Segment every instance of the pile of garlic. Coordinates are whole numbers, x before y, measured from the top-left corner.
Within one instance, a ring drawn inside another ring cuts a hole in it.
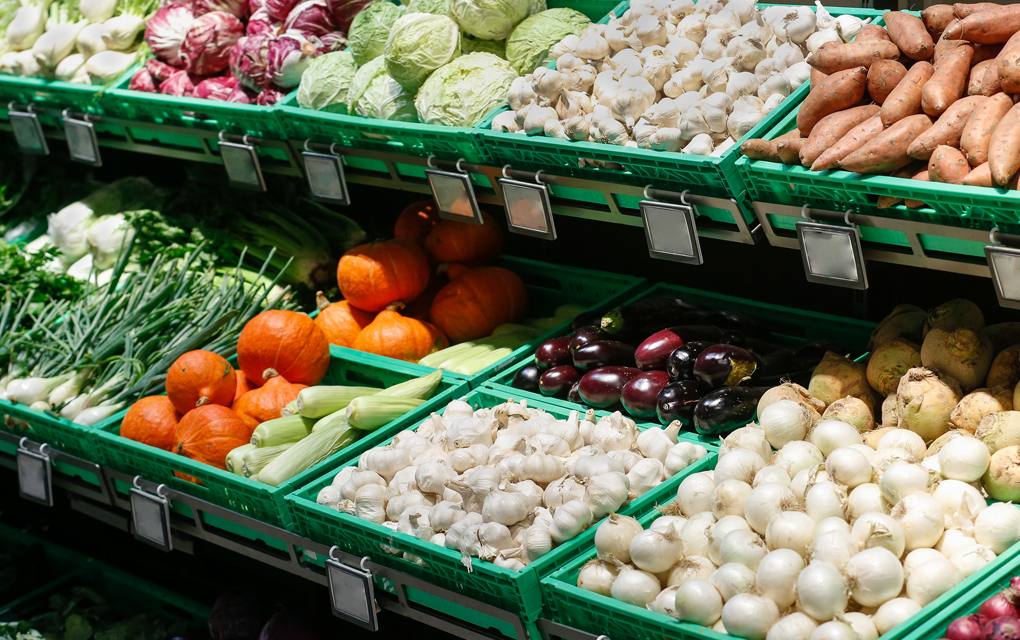
[[[557,69],[543,67],[514,81],[508,95],[509,111],[499,114],[492,123],[493,130],[700,155],[720,155],[755,126],[788,95],[809,79],[810,69],[804,58],[828,41],[851,41],[865,22],[853,16],[832,17],[817,0],[818,13],[807,7],[770,6],[763,11],[744,0],[645,0],[634,0],[622,16],[589,27],[579,36],[568,36],[553,48]]]
[[[677,498],[646,531],[637,520],[621,516],[602,523],[594,535],[598,556],[579,571],[577,586],[644,608],[748,640],[877,640],[1020,541],[1020,509],[1009,503],[986,504],[978,483],[989,461],[988,450],[980,440],[960,433],[948,434],[928,446],[916,432],[895,428],[859,430],[851,423],[819,416],[810,402],[784,399],[770,403],[760,414],[760,423],[740,428],[725,438],[714,470],[688,475],[678,487]]]
[[[655,428],[639,431],[634,422],[618,412],[595,421],[593,410],[581,419],[575,410],[563,421],[541,410],[510,401],[492,408],[474,409],[463,401],[455,400],[439,415],[434,413],[414,431],[401,431],[390,444],[363,453],[357,466],[345,467],[317,496],[318,503],[463,553],[467,567],[474,557],[517,571],[706,455],[706,448],[687,442],[677,443],[678,421],[665,429]],[[408,560],[422,562],[416,557],[405,555]]]

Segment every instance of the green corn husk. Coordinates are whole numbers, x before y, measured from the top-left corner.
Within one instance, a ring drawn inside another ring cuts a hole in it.
[[[334,427],[322,429],[311,434],[276,457],[258,472],[258,481],[273,486],[279,486],[355,442],[366,433],[347,426],[339,425]]]
[[[425,366],[436,368],[445,361],[474,347],[476,343],[471,341],[457,344],[430,354],[419,360],[418,364]]]
[[[349,424],[346,412],[346,407],[329,415],[319,419],[315,423],[312,429],[313,433],[319,430],[339,425],[343,425],[345,426]]]
[[[295,415],[299,413],[298,404],[296,399],[286,405],[281,411],[281,417],[287,417]]]
[[[285,451],[294,446],[294,443],[281,444],[283,445],[264,447],[257,447],[244,453],[242,457],[243,462],[242,469],[242,474],[246,477],[250,477],[257,474],[270,462]]]
[[[263,422],[252,432],[251,443],[258,447],[270,447],[299,441],[311,433],[311,429],[315,421],[298,415],[293,415]]]
[[[473,375],[513,354],[515,348],[504,347],[479,356],[463,363],[451,370],[452,372],[467,375]]]
[[[226,470],[237,475],[243,475],[242,469],[243,465],[243,455],[249,451],[257,447],[253,444],[246,444],[238,447],[228,453],[226,457],[225,464]]]
[[[368,396],[369,398],[374,397],[383,397],[403,399],[411,399],[426,400],[432,396],[442,379],[442,374],[439,370],[432,373],[391,386],[381,391],[374,396]],[[365,398],[360,398],[357,400],[362,400]]]
[[[379,395],[357,398],[347,407],[346,412],[349,425],[355,428],[370,431],[378,428],[400,417],[424,403],[425,399],[386,397]]]
[[[296,412],[307,418],[322,418],[347,407],[352,400],[358,397],[374,395],[382,390],[371,387],[349,386],[329,386],[321,385],[300,390],[296,402]]]

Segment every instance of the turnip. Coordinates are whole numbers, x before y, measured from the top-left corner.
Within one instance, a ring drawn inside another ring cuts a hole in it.
[[[929,458],[937,456],[941,449],[948,443],[958,437],[973,437],[973,434],[960,429],[955,429],[947,432],[935,440],[929,445],[924,457]]]
[[[882,404],[881,411],[881,425],[884,427],[895,427],[898,422],[895,409],[896,403],[896,394],[894,390],[891,394],[887,395]]]
[[[985,443],[993,454],[1003,448],[1020,444],[1020,411],[1005,411],[986,415],[979,424],[974,435]]]
[[[885,434],[895,429],[895,426],[883,426],[863,434],[863,440],[866,445],[876,450],[881,439]],[[894,415],[892,422],[895,424],[896,420]]]
[[[954,427],[970,432],[971,434],[975,433],[980,422],[989,414],[1013,410],[1013,386],[994,386],[996,387],[978,389],[965,396],[953,410],[950,416],[950,421]]]
[[[992,455],[987,472],[984,477],[984,486],[990,498],[1001,501],[1015,501],[1020,500],[1020,446],[1009,446],[997,451]]]
[[[985,385],[989,387],[1000,386],[1006,386],[1013,390],[1020,381],[1020,344],[1014,344],[1000,351],[995,357],[988,372]]]
[[[960,327],[971,327],[981,331],[985,325],[983,315],[979,307],[971,301],[963,299],[955,299],[941,305],[930,311],[924,329],[924,336],[934,329],[941,329],[945,331],[952,331]]]
[[[921,366],[921,358],[918,345],[907,340],[897,338],[875,349],[868,362],[867,369],[867,376],[869,384],[879,393],[885,396],[895,393],[900,379],[910,368]]]
[[[874,411],[868,404],[858,398],[852,396],[848,396],[835,401],[828,406],[822,416],[822,420],[837,420],[850,424],[862,433],[870,431],[874,428]]]
[[[767,406],[779,400],[791,400],[804,406],[816,414],[818,420],[825,409],[825,403],[811,396],[807,389],[798,384],[788,382],[768,390],[761,398],[757,406],[757,413],[759,417]]]
[[[959,383],[952,377],[923,367],[911,368],[900,381],[897,391],[896,411],[899,427],[909,429],[917,433],[926,441],[931,441],[945,433],[949,427],[949,415],[962,397]]]
[[[983,329],[983,333],[992,341],[995,350],[999,351],[1009,346],[1020,342],[1020,322],[1006,322],[987,326]]]
[[[853,396],[862,400],[870,407],[874,406],[874,398],[866,377],[866,366],[832,352],[827,352],[813,372],[808,389],[811,396],[820,400],[827,406],[838,400],[847,396]]]
[[[921,339],[921,330],[927,318],[927,313],[919,307],[907,304],[896,306],[890,314],[877,326],[872,335],[869,345],[869,350],[875,351],[880,347],[892,341],[900,338],[912,340]]]
[[[975,328],[963,326],[952,330],[933,328],[927,334],[921,348],[921,362],[924,367],[942,371],[957,379],[963,392],[969,392],[979,387],[986,378],[994,355],[990,340]]]

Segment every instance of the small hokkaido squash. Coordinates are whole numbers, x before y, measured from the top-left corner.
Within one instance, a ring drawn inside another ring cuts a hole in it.
[[[235,401],[249,391],[258,387],[248,379],[246,375],[239,369],[234,369],[236,384],[234,398]]]
[[[429,258],[436,263],[452,262],[465,264],[469,266],[479,266],[491,263],[498,255],[503,243],[503,233],[492,216],[483,212],[482,216],[484,223],[479,225],[450,220],[443,220],[431,230],[425,240],[424,248]]]
[[[317,292],[316,299],[319,314],[314,318],[315,323],[321,330],[330,344],[346,347],[350,347],[362,329],[370,324],[375,317],[374,313],[363,311],[353,306],[346,300],[331,304],[322,292]]]
[[[316,385],[324,378],[330,362],[329,345],[323,333],[310,317],[302,313],[280,310],[270,310],[261,313],[247,323],[239,336],[237,348],[238,365],[250,381],[258,387],[274,376],[281,376],[296,384]]]
[[[403,316],[396,311],[400,308],[399,303],[394,303],[377,315],[374,321],[359,334],[353,345],[353,349],[415,363],[424,356],[449,346],[447,339],[434,325],[416,319]]]
[[[218,354],[204,350],[194,350],[181,355],[169,368],[165,383],[167,395],[170,401],[179,412],[184,414],[196,407],[211,403],[229,407],[234,398],[237,385],[235,373],[229,362]]]
[[[280,418],[282,409],[290,402],[297,399],[298,393],[308,385],[292,384],[281,376],[273,376],[262,387],[249,391],[234,402],[232,408],[246,424],[250,427],[249,434],[260,424],[269,420]]]
[[[466,270],[452,278],[451,282],[438,293],[431,308],[431,321],[454,343],[461,342],[491,335],[500,324],[522,320],[527,309],[527,292],[521,279],[511,271],[500,267],[481,267]]]
[[[251,431],[240,417],[229,408],[213,404],[207,404],[189,411],[178,424],[175,430],[173,452],[206,464],[225,469],[226,455],[232,450],[250,442]]]
[[[440,221],[437,208],[433,199],[429,198],[412,204],[406,207],[397,218],[394,229],[394,237],[399,240],[403,240],[420,247],[424,246],[425,240],[429,233]]]
[[[175,408],[167,396],[160,395],[141,398],[132,405],[126,413],[121,424],[120,433],[122,437],[168,451],[172,451],[175,440],[175,430],[182,416]]]
[[[343,297],[352,305],[361,310],[373,312],[380,311],[394,301],[410,302],[424,291],[429,279],[428,261],[422,249],[405,241],[395,240],[361,245],[350,250],[340,259],[338,267],[338,284]]]

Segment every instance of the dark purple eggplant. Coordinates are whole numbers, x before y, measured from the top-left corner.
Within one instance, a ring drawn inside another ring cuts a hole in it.
[[[659,392],[669,383],[669,375],[663,371],[649,371],[634,378],[623,387],[621,394],[621,401],[626,410],[634,417],[650,417],[655,415]]]
[[[581,379],[579,383],[578,392],[585,404],[598,408],[609,407],[619,402],[623,387],[630,381],[643,373],[640,369],[631,367],[615,366],[606,366],[587,372]]]
[[[688,342],[674,350],[669,356],[666,369],[672,381],[684,379],[694,378],[693,367],[698,356],[706,349],[716,344],[715,342],[707,341],[693,341]]]
[[[667,424],[678,419],[686,429],[692,426],[694,408],[704,395],[710,391],[708,385],[699,379],[684,379],[667,384],[658,394],[656,406],[656,413],[659,420],[662,424]]]
[[[576,315],[570,326],[574,332],[584,327],[591,326],[597,326],[600,324],[603,313],[599,311],[589,311]]]
[[[539,389],[543,395],[548,396],[566,397],[572,386],[580,380],[581,376],[577,369],[570,365],[563,365],[551,368],[543,372],[539,381]]]
[[[598,340],[604,339],[599,328],[595,326],[580,327],[572,333],[572,338],[568,347],[569,352],[572,354],[579,348],[585,345]]]
[[[571,341],[571,336],[564,336],[544,341],[537,349],[535,355],[535,364],[541,369],[547,369],[564,365],[568,365],[572,364],[572,359],[571,354],[568,348]]]
[[[686,313],[683,318],[683,324],[700,325],[704,325],[709,324],[708,319],[715,312],[707,309],[698,309]]]
[[[755,380],[777,376],[794,372],[795,371],[793,357],[795,352],[790,349],[783,349],[762,355],[758,355],[759,366],[754,375]]]
[[[727,387],[712,391],[703,398],[694,409],[694,426],[697,432],[704,435],[722,435],[744,426],[753,420],[758,402],[762,396],[771,387]]]
[[[666,296],[645,297],[631,304],[618,307],[606,313],[601,319],[600,326],[604,333],[617,339],[639,342],[656,332],[668,327],[683,324],[685,314],[702,308],[698,305],[677,298]]]
[[[640,344],[635,352],[635,363],[643,370],[666,370],[670,354],[676,349],[688,342],[700,340],[711,341],[716,344],[722,333],[714,327],[708,326],[677,326],[661,330],[651,335]]]
[[[706,322],[725,330],[733,330],[740,331],[749,336],[757,336],[763,334],[759,324],[756,320],[745,314],[732,311],[718,311],[711,314],[706,318]]]
[[[539,381],[542,371],[536,364],[531,363],[517,371],[511,383],[511,387],[529,391],[538,391],[539,387]]]
[[[614,340],[598,340],[579,347],[573,354],[573,365],[582,370],[591,370],[607,366],[620,366],[629,367],[634,365],[634,356],[635,350],[633,346]]]
[[[567,395],[567,400],[573,403],[580,404],[584,404],[584,401],[581,397],[579,393],[579,381],[572,385]]]
[[[719,344],[727,344],[739,347],[745,349],[749,349],[749,341],[745,333],[739,330],[730,330],[725,332],[719,340]]]
[[[753,375],[757,367],[757,361],[755,357],[744,349],[732,345],[720,344],[707,349],[700,354],[695,362],[693,370],[694,374],[715,388],[726,386],[736,386]]]
[[[814,369],[823,358],[826,352],[831,351],[838,354],[846,354],[849,352],[843,348],[826,341],[816,341],[804,345],[795,350],[793,356],[791,365],[799,371],[803,370]]]

